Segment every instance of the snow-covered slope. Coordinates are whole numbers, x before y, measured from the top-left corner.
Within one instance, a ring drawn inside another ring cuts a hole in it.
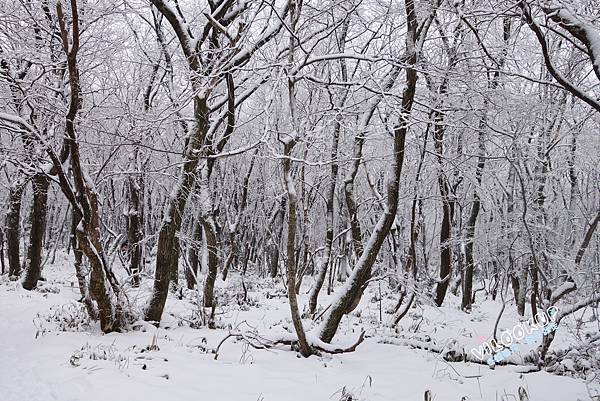
[[[128,333],[103,335],[95,325],[87,327],[77,302],[78,292],[71,265],[65,260],[56,265],[46,267],[46,292],[23,290],[18,283],[5,281],[0,284],[0,400],[5,401],[194,400],[271,401],[320,400],[419,401],[429,389],[438,401],[480,400],[484,401],[515,400],[519,387],[526,389],[531,401],[565,401],[588,400],[593,389],[582,380],[542,372],[522,374],[517,366],[500,366],[493,370],[482,364],[448,363],[438,354],[385,342],[411,337],[414,327],[421,322],[416,335],[427,333],[439,344],[455,338],[462,348],[477,344],[476,336],[490,336],[499,304],[486,300],[468,316],[452,305],[438,310],[426,307],[415,309],[401,323],[402,328],[395,332],[379,322],[379,301],[374,294],[366,294],[358,310],[341,324],[342,333],[335,339],[341,343],[352,343],[363,328],[368,336],[354,353],[303,359],[284,345],[268,350],[258,350],[248,346],[246,342],[230,338],[220,348],[218,358],[211,352],[231,330],[259,333],[265,337],[291,326],[289,312],[276,283],[248,283],[250,306],[237,304],[233,295],[239,285],[239,277],[230,277],[220,290],[222,300],[229,294],[229,306],[215,310],[218,329],[190,328],[193,294],[184,292],[182,300],[170,296],[167,304],[165,320],[160,329],[142,323]],[[143,305],[144,289],[129,293],[131,302]],[[389,317],[384,310],[394,301],[385,297],[382,306],[384,323]],[[501,326],[510,326],[515,318],[511,311]],[[304,290],[300,300],[306,302]]]

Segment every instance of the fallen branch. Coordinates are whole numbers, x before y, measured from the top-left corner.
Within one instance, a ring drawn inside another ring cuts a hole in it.
[[[446,350],[446,346],[441,346],[433,342],[427,342],[413,339],[391,338],[387,337],[377,341],[382,344],[386,344],[409,347],[439,354],[443,354]],[[453,359],[447,359],[444,354],[442,357],[447,362],[466,362],[489,366],[486,360],[482,360],[471,355],[464,350],[463,352]],[[496,362],[495,365],[505,365],[528,366],[518,362],[512,355],[500,362]]]
[[[293,347],[298,341],[296,336],[290,333],[275,339],[270,339],[259,334],[255,331],[230,331],[227,336],[222,339],[214,350],[212,351],[215,355],[214,359],[218,359],[220,347],[230,338],[234,338],[239,341],[243,341],[250,346],[256,349],[260,349],[265,350],[273,348],[279,345],[287,345]],[[363,330],[356,341],[351,345],[347,347],[341,347],[321,341],[318,337],[307,334],[307,341],[314,355],[320,355],[321,353],[332,354],[338,354],[354,352],[357,348],[365,339],[365,333]]]

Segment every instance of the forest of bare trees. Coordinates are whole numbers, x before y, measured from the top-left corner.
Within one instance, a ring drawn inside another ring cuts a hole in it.
[[[324,0],[210,0],[197,2],[180,0],[21,0],[0,2],[0,176],[2,274],[31,292],[46,281],[45,268],[66,252],[86,315],[105,332],[127,332],[140,319],[158,326],[171,299],[194,293],[196,308],[190,316],[196,326],[215,327],[218,310],[231,301],[219,291],[222,282],[241,280],[235,296],[247,300],[246,280],[271,280],[283,286],[294,335],[278,340],[295,344],[301,356],[359,350],[364,333],[348,348],[329,347],[346,316],[353,313],[370,290],[385,282],[394,301],[383,313],[382,324],[392,328],[419,306],[444,307],[450,296],[459,298],[460,313],[468,316],[483,298],[493,300],[525,317],[557,304],[560,320],[587,308],[597,308],[600,300],[600,238],[596,231],[600,218],[600,4],[595,0]],[[555,336],[549,332],[543,339],[537,363],[542,368]]]

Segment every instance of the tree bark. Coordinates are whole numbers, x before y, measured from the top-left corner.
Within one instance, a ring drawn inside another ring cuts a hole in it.
[[[406,52],[404,59],[407,64],[406,71],[406,83],[402,96],[400,120],[394,129],[394,157],[392,163],[392,176],[387,186],[387,199],[384,211],[373,230],[366,247],[360,257],[350,277],[346,282],[340,293],[330,306],[327,314],[320,328],[320,340],[330,342],[333,338],[343,316],[359,298],[370,276],[371,269],[396,217],[396,213],[399,197],[399,184],[404,158],[405,141],[416,90],[417,72],[414,67],[417,61],[417,17],[413,0],[405,0],[408,30],[406,41]]]
[[[600,209],[596,215],[594,219],[590,224],[585,234],[581,244],[576,255],[575,260],[575,264],[578,265],[580,264],[592,238],[600,220]]]
[[[449,185],[445,181],[445,177],[442,177],[443,173],[441,171],[438,181],[439,187],[442,194],[443,215],[440,233],[440,266],[439,281],[436,288],[436,297],[435,301],[438,306],[442,305],[446,294],[452,273],[452,250],[449,241],[451,238],[451,217],[453,214],[453,201],[449,201]]]
[[[8,273],[10,277],[15,279],[19,277],[21,272],[20,257],[20,217],[22,196],[25,188],[25,184],[21,179],[17,179],[16,183],[10,186],[8,210],[6,217],[6,234],[7,252],[9,269]]]
[[[4,235],[4,231],[2,227],[0,227],[0,258],[1,274],[4,275],[6,271],[5,269],[4,252],[4,241],[5,243]]]
[[[196,168],[200,159],[196,154],[204,141],[208,127],[208,107],[205,99],[195,96],[194,101],[194,109],[196,125],[186,149],[181,175],[174,196],[169,198],[167,212],[160,228],[157,250],[154,288],[145,315],[145,320],[159,322],[161,318],[167,296],[170,281],[173,271],[177,270],[179,251],[176,236],[181,227],[182,218],[189,195],[193,188],[196,180]]]
[[[83,262],[83,253],[79,245],[77,238],[77,226],[82,217],[78,210],[74,209],[72,213],[71,225],[70,244],[73,251],[74,259],[74,265],[75,269],[81,296],[81,302],[83,302],[89,315],[92,320],[98,320],[98,311],[93,302],[89,286],[89,272],[86,268]]]
[[[203,248],[202,244],[203,238],[203,233],[202,224],[199,216],[195,225],[192,238],[192,243],[189,249],[188,255],[189,263],[189,268],[185,272],[186,281],[188,289],[192,289],[198,285],[197,278],[199,270],[199,265],[201,268],[199,253]]]
[[[98,197],[93,183],[82,167],[75,125],[77,115],[82,106],[80,79],[77,57],[80,48],[79,33],[79,16],[76,0],[71,0],[71,41],[68,37],[67,24],[61,2],[57,3],[56,7],[63,49],[67,57],[70,97],[69,107],[65,119],[65,138],[63,148],[68,148],[70,152],[70,161],[73,178],[74,188],[69,180],[60,161],[52,149],[48,148],[48,153],[51,158],[58,176],[61,189],[71,204],[74,210],[74,216],[79,217],[80,221],[74,222],[78,244],[89,261],[91,269],[91,280],[90,285],[91,295],[98,305],[101,330],[106,333],[120,330],[124,324],[126,312],[123,308],[125,304],[121,299],[120,287],[106,260],[102,245],[99,218]]]
[[[200,179],[198,187],[200,208],[201,212],[200,220],[203,227],[204,236],[208,254],[208,260],[207,273],[204,285],[203,293],[204,299],[204,306],[209,308],[214,306],[214,286],[217,275],[218,261],[218,256],[217,229],[215,220],[213,214],[213,206],[209,183],[210,183],[210,174],[209,167],[206,163],[200,170]]]
[[[282,159],[283,172],[288,196],[288,223],[287,244],[286,248],[287,252],[286,274],[287,278],[287,295],[293,323],[298,339],[299,350],[302,356],[307,357],[312,355],[312,351],[306,339],[306,336],[299,311],[296,292],[296,252],[295,252],[297,224],[297,196],[293,181],[291,170],[291,161],[289,157],[294,146],[295,142],[291,139],[284,143],[284,154],[286,157]]]
[[[330,263],[333,239],[334,235],[334,202],[335,190],[339,166],[337,162],[339,139],[341,128],[340,115],[337,115],[334,123],[334,127],[331,152],[331,156],[333,161],[331,165],[330,175],[330,179],[326,195],[326,226],[325,247],[321,264],[315,278],[315,281],[309,295],[309,313],[312,314],[316,311],[319,293],[323,285]]]
[[[270,222],[269,239],[266,249],[267,255],[267,264],[269,275],[272,279],[277,276],[279,269],[279,242],[283,232],[283,223],[286,206],[286,199],[284,198],[280,201],[278,209],[275,212]]]
[[[463,287],[462,302],[461,306],[463,310],[470,311],[474,298],[472,292],[472,287],[474,268],[474,261],[473,252],[475,232],[475,228],[480,209],[481,203],[478,191],[482,181],[482,176],[485,165],[486,155],[485,136],[485,132],[487,124],[487,115],[489,104],[487,95],[484,100],[483,111],[479,124],[478,145],[479,152],[476,170],[476,187],[473,194],[473,202],[466,228],[465,260],[466,264],[463,279]],[[500,59],[497,63],[497,68],[488,86],[490,90],[495,90],[499,85],[500,71],[504,65],[509,41],[511,33],[511,23],[509,18],[505,17],[503,21],[503,35],[504,45]]]
[[[36,287],[38,281],[41,275],[42,265],[42,257],[44,237],[46,228],[47,212],[47,204],[48,192],[50,181],[46,174],[38,173],[32,178],[33,194],[33,201],[32,210],[30,218],[31,226],[30,238],[28,250],[27,267],[23,284],[23,288],[30,290]]]

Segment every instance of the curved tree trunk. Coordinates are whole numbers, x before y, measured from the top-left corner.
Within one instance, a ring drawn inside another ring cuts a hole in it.
[[[418,271],[417,256],[417,243],[419,235],[419,231],[423,229],[421,203],[417,186],[421,180],[421,174],[427,150],[428,139],[431,125],[429,123],[424,134],[422,151],[420,153],[420,157],[414,182],[415,188],[415,194],[413,198],[411,209],[410,239],[408,255],[405,265],[405,275],[411,274],[412,288],[416,285]],[[392,327],[396,326],[399,322],[408,312],[410,307],[414,301],[415,297],[415,290],[411,288],[411,294],[404,308],[400,309],[403,300],[407,292],[403,289],[400,296],[399,301],[394,309],[394,314],[392,322]]]
[[[235,219],[233,223],[229,225],[230,251],[222,272],[222,278],[225,282],[231,265],[238,260],[238,229],[241,221],[242,221],[247,204],[249,182],[255,163],[257,150],[253,155],[247,172],[243,181],[242,188],[241,197]]]
[[[87,220],[81,220],[76,229],[78,243],[89,262],[91,270],[90,281],[90,289],[91,295],[98,305],[98,314],[102,331],[106,333],[121,330],[125,321],[125,311],[121,309],[125,304],[121,301],[120,287],[106,260],[101,241],[99,221],[97,195],[88,183],[85,188],[90,207],[90,214]]]
[[[160,229],[157,247],[155,278],[153,291],[145,315],[145,320],[159,322],[161,318],[166,300],[170,282],[173,272],[177,270],[179,251],[176,235],[181,227],[182,217],[187,201],[196,181],[196,169],[199,160],[197,152],[204,140],[208,124],[208,107],[205,98],[194,97],[196,126],[187,146],[181,175],[173,196],[169,198],[167,210]]]
[[[341,114],[337,114],[334,123],[331,153],[332,162],[330,172],[330,179],[326,195],[326,231],[325,246],[322,263],[317,273],[313,286],[309,295],[309,313],[313,314],[316,310],[319,293],[323,285],[331,260],[332,245],[334,234],[334,199],[339,167],[337,160],[338,156],[339,138],[341,130],[341,122],[342,118]],[[345,43],[349,27],[350,19],[345,20],[339,40],[339,50],[342,54],[345,49]],[[348,81],[348,73],[345,59],[340,59],[341,76],[343,81]],[[348,93],[347,87],[343,92],[337,106],[340,109],[344,106]]]
[[[405,141],[414,100],[418,75],[415,67],[418,55],[418,48],[422,42],[418,36],[417,30],[418,24],[414,0],[405,0],[407,24],[406,48],[403,60],[408,64],[405,68],[406,74],[406,81],[402,95],[401,110],[398,124],[394,128],[393,136],[394,140],[394,157],[392,163],[392,175],[387,187],[385,210],[372,231],[369,240],[354,269],[351,276],[346,282],[340,293],[332,303],[328,312],[320,328],[320,340],[330,342],[333,338],[346,311],[356,304],[371,274],[371,269],[396,217],[396,213],[399,199],[399,187],[404,157]],[[423,23],[425,28],[420,33],[422,40],[426,35],[432,15]],[[393,73],[390,77],[394,82],[396,77]]]
[[[312,351],[306,340],[306,336],[299,311],[296,292],[296,252],[295,248],[296,244],[297,220],[297,196],[293,181],[291,170],[291,161],[289,157],[295,144],[294,140],[288,140],[284,145],[284,154],[286,157],[282,159],[283,172],[288,196],[288,224],[287,247],[286,245],[287,253],[286,273],[287,279],[287,291],[292,320],[298,339],[299,350],[302,356],[307,357],[311,355]]]
[[[442,220],[439,239],[440,253],[439,280],[437,284],[435,301],[438,306],[442,305],[451,280],[452,280],[453,266],[452,246],[450,242],[452,235],[452,226],[454,218],[454,211],[456,202],[455,195],[456,189],[462,179],[458,176],[455,183],[451,184],[444,170],[444,138],[446,129],[444,103],[449,88],[450,74],[459,61],[459,47],[462,42],[463,31],[462,27],[463,19],[455,27],[452,37],[452,44],[446,38],[442,43],[448,58],[445,72],[437,89],[438,103],[433,110],[434,136],[435,152],[438,162],[438,187],[442,202]],[[459,134],[457,154],[462,154],[462,136]],[[439,20],[435,20],[439,30],[443,33]],[[458,171],[454,170],[456,176]]]
[[[340,116],[335,119],[331,153],[333,162],[331,165],[330,180],[326,195],[326,233],[324,255],[309,296],[309,313],[313,314],[316,310],[319,293],[323,285],[329,266],[331,257],[332,245],[334,234],[334,198],[338,172],[338,166],[337,161],[339,138],[341,129]]]
[[[416,47],[417,35],[417,17],[412,0],[405,1],[407,15],[408,29],[405,60],[410,64],[406,69],[406,85],[403,91],[400,121],[394,129],[394,158],[392,164],[392,176],[387,186],[387,200],[384,211],[373,230],[366,247],[360,257],[352,273],[337,298],[333,301],[320,329],[320,339],[328,343],[333,339],[343,315],[357,302],[370,276],[372,267],[375,262],[380,249],[396,217],[396,213],[399,197],[399,184],[404,158],[405,140],[409,125],[409,119],[412,109],[416,88],[417,72],[413,67],[417,60],[417,51]]]
[[[81,219],[73,222],[78,242],[83,252],[89,261],[91,269],[91,280],[90,284],[91,296],[97,302],[101,328],[104,333],[120,330],[124,324],[125,304],[121,298],[120,287],[106,260],[102,246],[97,193],[93,183],[82,167],[75,122],[82,105],[80,78],[77,57],[80,45],[79,36],[79,18],[76,0],[71,0],[71,12],[72,16],[71,29],[72,39],[69,41],[65,15],[60,1],[56,6],[62,42],[63,49],[67,57],[70,93],[69,109],[65,117],[65,137],[63,149],[68,149],[70,153],[70,162],[74,185],[72,185],[64,170],[61,162],[51,148],[47,150],[58,176],[61,189],[71,204],[74,210],[74,217]]]

